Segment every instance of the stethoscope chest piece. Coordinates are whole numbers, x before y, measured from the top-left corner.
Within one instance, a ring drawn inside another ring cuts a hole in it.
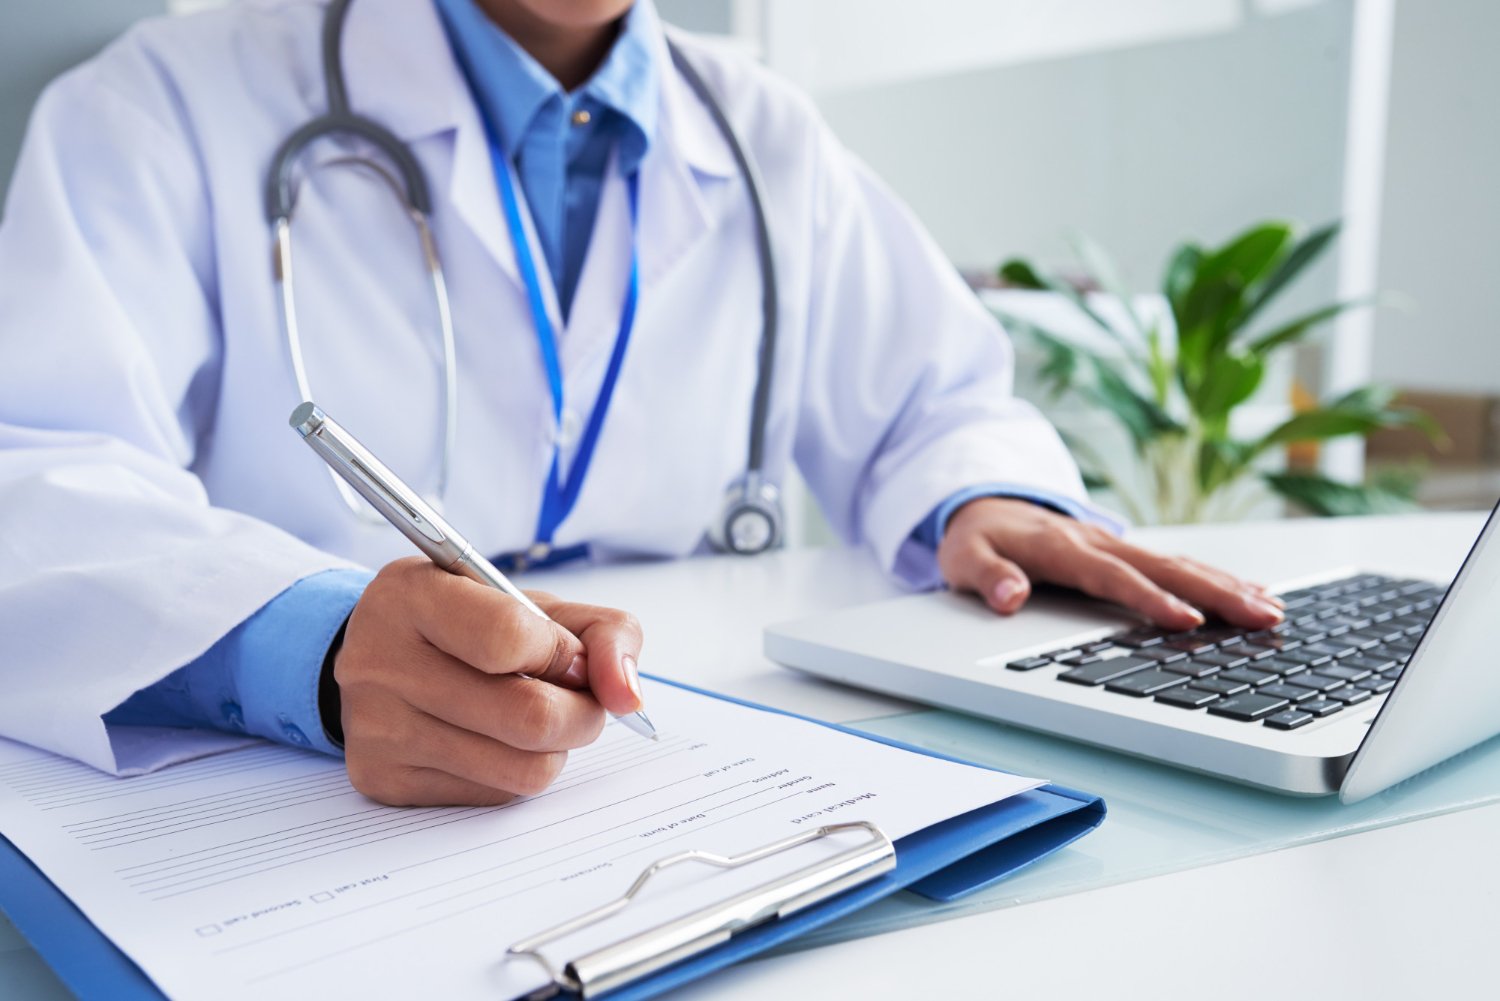
[[[784,521],[779,489],[756,473],[750,473],[737,480],[726,493],[722,517],[714,523],[711,540],[717,550],[740,555],[756,555],[782,545]]]

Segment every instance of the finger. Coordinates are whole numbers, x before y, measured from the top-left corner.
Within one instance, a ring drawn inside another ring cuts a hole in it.
[[[1228,584],[1246,589],[1260,595],[1279,608],[1285,608],[1285,601],[1275,594],[1264,584],[1238,577],[1211,565],[1189,557],[1176,557],[1184,562],[1205,572],[1216,576]]]
[[[450,774],[437,769],[421,767],[402,767],[365,789],[356,781],[355,788],[368,797],[386,805],[401,807],[436,806],[493,806],[502,805],[516,798],[516,794],[491,788]]]
[[[633,615],[616,609],[557,601],[544,594],[538,601],[556,621],[583,642],[586,653],[585,662],[588,688],[605,708],[620,715],[636,712],[643,707],[637,666],[643,643],[643,633],[639,623]]]
[[[567,751],[534,752],[520,749],[429,717],[419,739],[403,741],[399,748],[392,748],[392,759],[398,754],[403,765],[434,769],[497,791],[519,795],[537,795],[545,789],[561,770],[567,759]]]
[[[1235,625],[1253,628],[1264,628],[1280,622],[1283,617],[1281,609],[1234,578],[1217,571],[1208,571],[1187,561],[1155,553],[1121,542],[1116,552],[1121,559],[1137,568],[1154,582],[1195,605]]]
[[[976,532],[960,545],[947,548],[940,555],[940,567],[947,582],[954,588],[976,592],[994,611],[1003,614],[1011,614],[1018,610],[1030,596],[1031,584],[1027,575],[1017,564],[999,555],[990,541]]]
[[[1053,570],[1052,578],[1056,581],[1139,612],[1160,626],[1176,630],[1186,630],[1202,625],[1205,620],[1203,614],[1179,598],[1160,587],[1133,566],[1104,550],[1081,544]]]
[[[437,576],[429,579],[410,596],[418,629],[427,641],[457,659],[490,674],[524,673],[551,682],[560,682],[572,672],[575,677],[583,677],[584,648],[580,641],[564,628],[527,609],[520,601],[501,591],[434,568]]]
[[[416,683],[401,685],[395,693],[424,715],[526,751],[557,751],[585,747],[598,738],[606,720],[598,702],[589,694],[535,679],[510,675],[493,676],[478,672],[449,657],[423,671],[410,673]]]

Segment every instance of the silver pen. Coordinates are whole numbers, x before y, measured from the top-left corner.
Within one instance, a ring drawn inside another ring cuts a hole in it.
[[[504,592],[539,617],[551,621],[547,614],[475,549],[407,485],[351,435],[312,402],[303,402],[292,413],[288,422],[302,436],[304,441],[365,499],[440,568]],[[643,712],[614,717],[635,733],[653,740],[658,739],[656,729]]]

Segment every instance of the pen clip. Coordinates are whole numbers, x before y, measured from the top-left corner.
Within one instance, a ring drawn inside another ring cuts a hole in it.
[[[434,543],[440,544],[448,540],[443,532],[420,512],[385,487],[380,476],[376,475],[357,455],[351,453],[341,458],[363,474],[360,478],[361,482],[379,495],[386,503],[400,512],[412,527]],[[321,435],[321,429],[313,433]]]

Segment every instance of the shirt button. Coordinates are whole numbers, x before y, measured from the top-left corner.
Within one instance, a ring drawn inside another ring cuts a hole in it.
[[[310,742],[306,736],[300,728],[293,724],[283,725],[283,731],[286,738],[289,742],[299,746],[309,746]]]
[[[221,705],[221,713],[228,724],[239,731],[244,729],[243,711],[240,705],[232,701],[227,701]]]
[[[580,126],[588,124],[591,120],[591,115],[589,111],[585,109],[579,109],[572,113],[571,120],[573,125]]]
[[[569,409],[562,412],[556,434],[556,444],[560,450],[571,450],[578,442],[582,428],[582,420],[577,411]]]

